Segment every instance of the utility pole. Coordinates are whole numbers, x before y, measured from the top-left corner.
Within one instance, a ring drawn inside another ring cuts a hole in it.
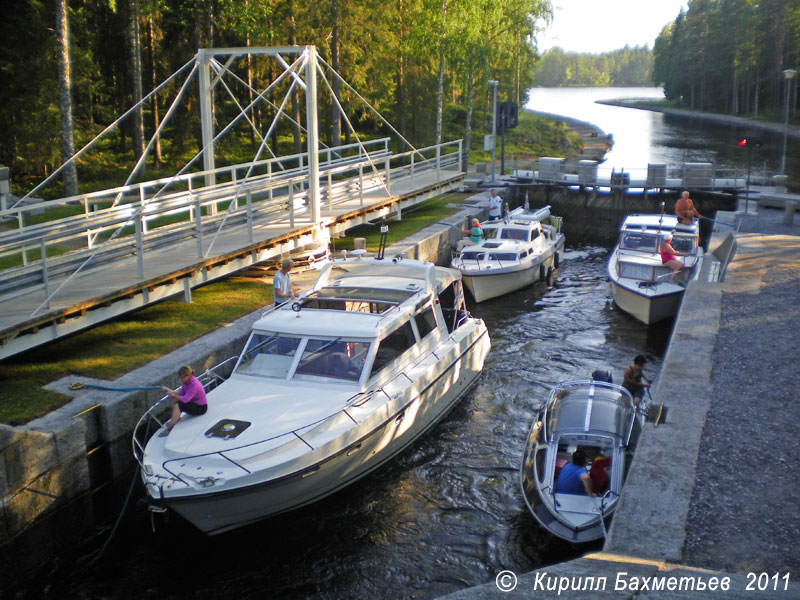
[[[488,85],[493,89],[493,111],[492,134],[492,150],[491,173],[491,180],[493,184],[495,180],[495,167],[496,145],[497,119],[497,92],[498,80],[489,80]]]

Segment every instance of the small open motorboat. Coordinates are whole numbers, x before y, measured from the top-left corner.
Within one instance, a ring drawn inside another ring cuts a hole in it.
[[[485,323],[466,312],[459,272],[417,260],[362,258],[331,261],[323,268],[314,286],[296,301],[267,311],[255,324],[231,374],[208,393],[208,412],[201,416],[183,416],[166,438],[151,435],[163,425],[164,398],[142,416],[134,432],[133,444],[151,509],[158,513],[170,508],[208,534],[216,534],[322,499],[368,474],[404,449],[439,421],[476,382],[491,346]]]
[[[685,282],[670,282],[672,270],[661,263],[660,247],[666,233],[673,233],[672,248],[686,256],[678,256],[685,266],[685,281],[698,278],[703,256],[703,250],[700,244],[700,231],[698,221],[691,225],[680,224],[675,216],[659,214],[634,214],[625,218],[620,228],[619,242],[612,251],[608,261],[607,270],[614,302],[618,307],[646,324],[654,323],[674,316],[685,290]]]
[[[515,291],[538,281],[551,283],[554,271],[558,269],[560,256],[564,249],[565,239],[561,231],[561,217],[550,216],[550,206],[534,211],[522,207],[512,210],[503,220],[481,223],[483,238],[478,244],[466,246],[452,259],[451,266],[461,272],[465,286],[476,301],[480,302]]]
[[[616,507],[627,473],[631,456],[644,422],[644,407],[635,408],[630,393],[621,386],[598,380],[562,382],[553,388],[546,403],[540,409],[529,434],[521,466],[521,488],[527,506],[539,523],[552,534],[574,543],[588,542],[605,536],[610,519]],[[584,467],[590,476],[595,495],[556,492],[556,483],[563,468],[570,463],[576,450],[582,450],[589,461]]]

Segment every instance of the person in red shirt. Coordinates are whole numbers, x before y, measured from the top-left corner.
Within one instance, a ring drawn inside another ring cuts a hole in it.
[[[670,243],[673,237],[671,233],[664,236],[660,249],[660,255],[662,260],[662,264],[670,268],[673,272],[670,277],[669,282],[674,284],[679,276],[682,280],[677,283],[680,285],[684,285],[682,274],[684,267],[683,263],[677,259],[677,255],[683,255],[675,250]]]

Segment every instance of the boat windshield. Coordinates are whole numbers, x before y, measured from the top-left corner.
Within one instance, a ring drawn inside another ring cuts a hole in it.
[[[265,333],[253,333],[250,338],[235,370],[239,374],[286,379],[316,379],[321,377],[349,381],[358,381],[370,346],[368,342],[348,340],[341,338],[329,339],[307,338]],[[302,354],[294,371],[291,370],[297,353],[301,348]]]
[[[635,232],[623,232],[620,237],[620,249],[633,250],[643,252],[657,252],[659,248],[659,236],[651,233]]]
[[[235,373],[268,377],[275,377],[285,379],[293,362],[294,356],[301,340],[301,337],[291,337],[265,333],[253,333],[248,341],[235,370]]]
[[[527,228],[526,229],[510,228],[507,227],[502,229],[501,239],[507,239],[524,241],[528,241],[529,236]]]
[[[294,374],[294,379],[316,379],[320,377],[351,381],[358,381],[362,371],[370,344],[365,342],[357,341],[349,341],[339,338],[331,340],[309,338],[306,344],[299,362]]]
[[[582,386],[556,388],[548,415],[547,432],[550,442],[560,433],[603,433],[624,438],[627,434],[632,416],[632,408],[630,399],[618,386],[610,387],[589,384]]]

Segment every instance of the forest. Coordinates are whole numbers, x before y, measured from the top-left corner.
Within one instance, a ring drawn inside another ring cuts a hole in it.
[[[664,28],[655,42],[653,76],[656,83],[664,87],[667,99],[677,104],[693,109],[781,120],[786,103],[786,79],[783,72],[788,69],[797,69],[800,47],[800,0],[690,0],[687,12],[681,11],[674,21]],[[789,80],[790,104],[794,115],[797,100],[797,78]]]
[[[176,83],[141,103],[153,89],[193,58],[199,48],[314,45],[321,58],[407,139],[417,147],[443,140],[443,129],[453,117],[461,121],[458,136],[470,140],[475,129],[486,129],[487,108],[492,96],[488,80],[498,80],[498,101],[510,100],[524,105],[526,92],[532,85],[536,58],[534,39],[537,20],[551,16],[550,0],[327,0],[320,2],[278,0],[5,0],[0,31],[0,124],[4,135],[0,150],[0,163],[11,168],[13,184],[24,187],[48,174],[121,115],[138,106],[96,153],[63,172],[63,193],[74,195],[83,179],[117,181],[119,162],[135,163],[168,111],[168,98]],[[197,85],[160,135],[145,168],[150,176],[180,164],[188,152],[198,149],[200,136]],[[357,130],[384,136],[382,126],[347,87],[334,86],[327,100],[320,91],[320,134],[330,146],[351,134],[339,113],[321,105],[335,95],[346,113],[354,110]],[[251,97],[262,92],[275,76],[271,69],[248,59],[235,67],[240,80],[248,82]],[[299,144],[299,132],[285,121],[272,135],[272,144]],[[265,128],[272,120],[272,109],[265,103],[252,115],[256,125]],[[293,97],[291,109],[297,116],[305,107]],[[256,146],[256,139],[239,138],[244,149]],[[228,110],[215,104],[214,111]]]
[[[556,47],[545,52],[537,64],[534,75],[536,85],[543,87],[584,86],[637,87],[648,87],[654,85],[652,76],[653,64],[653,56],[651,50],[647,47],[626,47],[610,52],[595,54],[568,52]]]

